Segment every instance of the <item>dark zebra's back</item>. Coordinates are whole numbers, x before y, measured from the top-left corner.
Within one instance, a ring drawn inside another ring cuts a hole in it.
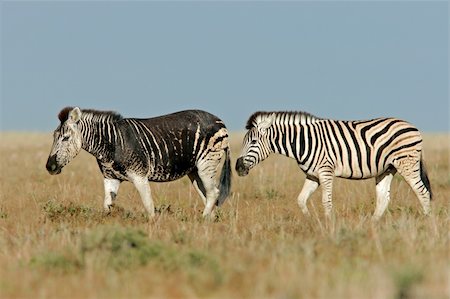
[[[211,138],[215,136],[221,129],[226,129],[224,123],[217,117],[209,113],[199,110],[187,110],[153,118],[143,119],[128,118],[123,120],[121,126],[126,131],[128,131],[126,144],[133,146],[132,154],[136,164],[138,169],[148,169],[150,174],[149,179],[155,181],[165,181],[177,179],[192,171],[196,166],[196,162],[199,155],[209,143]]]

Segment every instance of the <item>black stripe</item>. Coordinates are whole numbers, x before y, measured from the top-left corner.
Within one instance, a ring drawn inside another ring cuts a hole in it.
[[[321,122],[320,124],[322,127],[323,132],[325,132],[325,136],[327,140],[325,146],[326,144],[327,149],[331,149],[336,160],[337,158],[337,156],[335,148],[334,148],[330,134],[328,124],[329,126],[329,122]],[[333,165],[334,163],[336,161],[333,161]]]
[[[344,122],[344,124],[347,128],[353,141],[354,147],[354,148],[356,151],[358,162],[358,166],[360,170],[361,174],[361,177],[363,177],[362,164],[362,156],[360,147],[358,141],[352,128],[350,128],[349,122]]]
[[[310,154],[311,156],[312,148],[312,138],[311,131],[312,129],[310,125],[306,125],[304,126],[308,128],[307,129],[308,147],[310,148],[305,148],[306,153],[307,152],[306,156],[303,161],[300,161],[300,162],[303,166],[307,160],[308,161]]]
[[[299,138],[299,142],[300,146],[299,153],[297,158],[297,162],[299,162],[300,164],[300,160],[303,154],[304,154],[305,148],[305,133],[304,126],[302,125],[300,125],[300,133],[298,137]]]
[[[384,129],[378,132],[372,136],[371,140],[370,140],[372,145],[374,145],[375,141],[382,135],[386,133],[389,129],[390,127],[396,123],[401,122],[401,120],[392,120],[391,122],[384,127]]]
[[[281,154],[281,148],[279,144],[280,136],[281,135],[279,130],[281,129],[279,128],[276,129],[278,130],[274,130],[275,135],[274,142],[276,148],[276,152]]]
[[[401,129],[391,136],[388,141],[387,141],[382,145],[378,148],[376,157],[375,161],[378,168],[379,163],[383,150],[393,142],[399,136],[409,132],[417,131],[419,131],[415,128],[410,127],[410,128]]]
[[[215,140],[213,145],[215,145],[220,142],[224,140],[224,139],[228,137],[227,133],[226,135],[222,136],[219,137]]]
[[[286,129],[282,135],[282,146],[284,151],[284,155],[288,156],[287,143],[287,138],[288,130]],[[285,127],[285,125],[282,125],[282,127]]]
[[[413,143],[403,145],[395,149],[394,149],[386,155],[384,161],[383,160],[383,165],[385,165],[387,159],[394,153],[406,148],[412,147],[422,142],[422,140],[417,140],[419,141],[411,142]],[[395,159],[398,160],[402,158],[404,158],[407,156],[400,156]]]
[[[292,142],[290,141],[291,146],[294,158],[295,157],[297,157],[297,128],[295,124],[292,124],[293,129],[292,132],[292,139],[291,137]]]
[[[331,121],[329,123],[331,129],[331,133],[333,134],[335,140],[338,147],[339,153],[339,157],[336,158],[339,159],[342,161],[343,157],[342,147],[341,146],[340,141],[337,135],[333,124],[337,124],[335,123],[337,122]]]
[[[311,146],[309,152],[313,156],[309,165],[306,170],[306,174],[312,168],[310,167],[316,166],[314,162],[318,163],[315,160],[317,154],[320,153],[320,136],[318,130],[318,128],[313,124],[312,123],[309,127],[313,129],[313,137],[316,142],[314,147]],[[305,160],[308,161],[308,159]]]
[[[344,141],[345,145],[347,149],[347,153],[349,162],[350,174],[350,178],[353,177],[352,160],[351,150],[348,142],[346,138],[342,126],[341,128],[341,123],[336,122],[336,124],[338,128],[342,138]]]

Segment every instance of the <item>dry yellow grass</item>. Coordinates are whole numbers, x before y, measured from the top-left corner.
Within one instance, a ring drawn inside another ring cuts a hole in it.
[[[293,160],[274,155],[243,178],[234,175],[231,196],[218,213],[216,221],[210,222],[201,219],[202,203],[188,179],[162,184],[151,183],[156,205],[160,213],[155,223],[149,223],[136,190],[128,183],[122,184],[114,212],[107,216],[102,214],[103,182],[94,158],[83,151],[59,176],[50,176],[44,168],[51,144],[50,134],[1,133],[0,152],[1,161],[0,224],[0,298],[295,298],[449,298],[449,253],[450,135],[425,135],[425,157],[434,193],[433,216],[426,218],[421,213],[420,206],[412,191],[399,176],[394,179],[389,209],[377,226],[371,224],[370,217],[374,210],[374,180],[354,181],[336,180],[334,191],[334,206],[335,218],[331,229],[324,228],[319,189],[308,202],[312,215],[311,219],[302,216],[295,200],[305,179]],[[240,149],[240,134],[232,134],[233,163]]]

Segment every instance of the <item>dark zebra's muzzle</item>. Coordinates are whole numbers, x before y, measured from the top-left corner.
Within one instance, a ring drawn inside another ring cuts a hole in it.
[[[56,155],[52,155],[54,156],[49,156],[49,157],[46,164],[46,168],[48,172],[52,175],[55,175],[61,173],[62,167],[58,166],[58,164],[56,160]]]
[[[236,167],[235,168],[239,176],[245,176],[249,173],[249,169],[244,163],[244,158],[242,157],[238,158],[238,159],[236,163]]]

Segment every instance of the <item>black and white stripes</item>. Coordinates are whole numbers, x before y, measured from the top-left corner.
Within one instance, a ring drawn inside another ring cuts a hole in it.
[[[61,123],[54,133],[54,142],[47,164],[48,171],[52,174],[59,174],[62,168],[74,158],[82,148],[95,156],[104,177],[105,196],[104,207],[108,211],[118,191],[121,181],[131,181],[135,185],[150,216],[154,216],[154,207],[148,181],[163,182],[175,180],[187,174],[206,205],[203,216],[209,216],[215,205],[220,205],[229,194],[231,173],[227,130],[223,122],[214,115],[198,110],[189,110],[158,117],[146,119],[124,118],[113,112],[86,110],[68,107],[62,110],[59,115]],[[220,190],[217,186],[216,179],[219,164],[225,154],[225,160],[220,179]]]
[[[406,122],[395,118],[384,118],[362,121],[341,121],[325,119],[321,119],[304,112],[257,112],[250,117],[246,127],[248,131],[244,139],[242,153],[236,164],[236,169],[240,175],[246,175],[250,169],[263,160],[271,153],[278,153],[296,159],[301,169],[306,173],[307,177],[304,187],[298,198],[298,202],[303,212],[308,213],[306,202],[311,193],[321,184],[323,188],[322,197],[323,204],[327,215],[331,214],[331,206],[332,178],[336,176],[351,179],[363,179],[375,177],[377,181],[377,206],[374,216],[375,220],[380,218],[389,202],[389,186],[393,175],[397,171],[402,175],[416,193],[426,214],[430,211],[431,188],[422,161],[422,138],[417,128]]]

